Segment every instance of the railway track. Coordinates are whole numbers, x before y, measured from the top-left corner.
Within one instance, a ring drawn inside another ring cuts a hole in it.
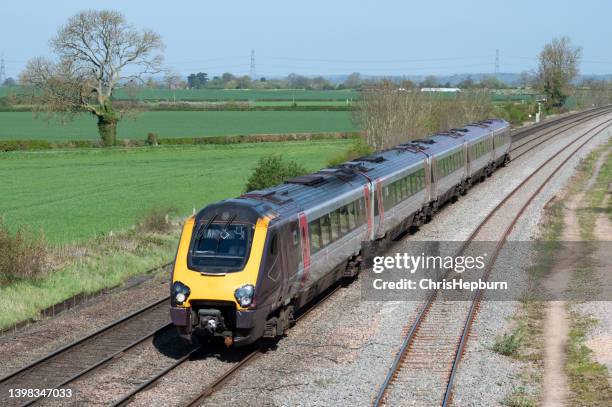
[[[238,372],[258,358],[262,354],[260,348],[254,348],[246,353],[238,361],[216,378],[209,384],[195,397],[185,405],[190,407],[198,406],[208,397],[220,388],[232,377]],[[135,397],[152,386],[169,373],[189,361],[191,357],[197,354],[201,349],[199,348],[194,350],[165,369],[152,377],[148,380],[112,404],[115,407],[127,405]],[[341,286],[337,284],[334,288],[317,300],[302,313],[295,318],[295,324],[302,320],[313,310],[327,301]]]
[[[513,136],[513,140],[512,147],[510,151],[512,159],[515,160],[539,147],[539,146],[563,132],[578,126],[594,118],[603,116],[612,112],[612,107],[608,106],[593,111],[582,112],[567,122],[559,124],[555,122],[543,129],[545,131],[540,131],[523,136],[522,133]],[[528,136],[533,135],[533,137]]]
[[[40,398],[20,399],[12,399],[8,397],[10,389],[53,389],[62,387],[90,372],[99,368],[109,361],[166,329],[170,328],[168,313],[169,303],[169,298],[164,298],[134,312],[100,329],[89,335],[71,343],[5,376],[0,379],[0,393],[6,401],[5,406],[34,404]]]
[[[374,400],[373,406],[406,404],[415,405],[437,405],[448,406],[452,400],[453,385],[475,316],[484,294],[482,290],[478,290],[470,301],[448,301],[440,298],[441,294],[436,290],[419,309],[412,323],[404,328],[404,340]],[[458,255],[466,252],[472,242],[490,240],[491,233],[506,225],[501,234],[494,240],[498,242],[482,273],[470,273],[470,280],[487,280],[502,248],[517,222],[525,210],[560,169],[586,144],[609,126],[612,118],[589,128],[581,135],[566,145],[542,164],[506,196],[487,216],[477,227],[458,251]],[[520,190],[530,187],[536,189],[523,201],[518,201],[519,208],[509,222],[503,218],[512,212],[509,206],[518,204],[512,201]],[[533,182],[535,175],[548,174],[541,183]],[[443,278],[449,279],[453,277],[451,269]],[[405,399],[406,389],[410,389],[410,400]]]
[[[58,388],[65,387],[76,380],[101,368],[114,359],[123,355],[158,334],[170,328],[167,311],[169,296],[142,308],[78,340],[23,367],[0,379],[0,394],[7,397],[9,389],[22,388]],[[559,133],[593,118],[611,112],[610,106],[583,112],[541,125],[536,129],[523,130],[516,135],[518,140],[526,139],[532,135],[536,136],[518,145],[517,149],[548,135],[546,139],[530,146],[523,154],[530,151]],[[126,405],[134,396],[150,387],[167,374],[196,355],[198,348],[189,351],[116,402],[115,405]],[[244,357],[210,385],[189,405],[196,405],[222,386],[224,382],[247,364],[257,358],[259,351],[253,351]],[[32,405],[41,399],[35,398],[29,399],[12,399],[5,405]],[[322,302],[334,293],[332,291]],[[547,129],[542,135],[538,133]]]

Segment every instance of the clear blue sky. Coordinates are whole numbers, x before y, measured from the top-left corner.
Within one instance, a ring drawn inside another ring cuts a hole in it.
[[[537,54],[545,43],[555,36],[567,35],[584,48],[581,72],[587,74],[612,73],[612,23],[612,2],[604,0],[512,1],[399,1],[381,0],[377,1],[313,0],[299,2],[289,1],[173,1],[63,0],[43,1],[22,0],[3,2],[0,11],[0,53],[4,54],[9,76],[16,76],[30,57],[49,54],[48,41],[67,18],[81,9],[106,7],[122,11],[135,26],[155,29],[161,34],[166,45],[166,65],[183,74],[200,70],[214,74],[226,71],[241,74],[249,73],[250,49],[255,48],[257,75],[278,76],[294,72],[306,74],[341,74],[356,71],[375,75],[476,73],[493,71],[495,50],[500,49],[500,72],[518,72],[535,68]]]

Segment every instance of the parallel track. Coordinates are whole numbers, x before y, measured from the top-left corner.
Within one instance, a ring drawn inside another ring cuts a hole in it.
[[[438,298],[439,292],[435,291],[420,308],[412,324],[405,328],[406,335],[390,369],[379,390],[373,404],[377,406],[385,404],[394,383],[401,378],[405,383],[416,382],[420,379],[414,376],[426,372],[444,379],[444,388],[440,396],[440,404],[445,407],[451,402],[454,379],[478,308],[483,296],[483,291],[477,291],[466,310],[462,326],[458,330],[456,317],[451,314],[450,308],[455,312],[462,306],[456,302],[450,305]],[[464,253],[468,246],[489,223],[496,213],[520,190],[536,175],[568,148],[578,144],[575,149],[556,165],[554,169],[524,203],[504,231],[494,252],[480,278],[486,281],[499,254],[514,226],[526,209],[553,177],[579,150],[608,126],[612,119],[592,127],[561,149],[542,164],[497,205],[477,227],[463,244],[458,254]],[[445,334],[444,329],[451,331],[460,331],[459,337]],[[441,339],[443,345],[436,344],[432,350],[432,338]],[[452,350],[452,355],[447,354],[447,350]],[[423,356],[430,358],[424,362]],[[449,271],[444,278],[451,276]],[[424,396],[416,393],[415,397]],[[435,390],[430,387],[427,391]],[[431,403],[430,399],[424,403]]]
[[[58,388],[67,384],[87,373],[98,368],[112,359],[170,326],[168,315],[169,299],[165,298],[138,310],[104,327],[89,335],[71,343],[7,375],[0,379],[0,394],[8,399],[9,389],[26,388],[41,389]],[[35,403],[37,399],[31,399],[11,399],[6,405],[13,405],[12,402],[24,405]]]

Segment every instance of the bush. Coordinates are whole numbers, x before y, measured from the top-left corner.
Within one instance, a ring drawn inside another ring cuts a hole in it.
[[[498,353],[507,356],[517,356],[524,339],[524,335],[521,329],[515,329],[511,334],[506,333],[501,337],[497,338],[493,347],[493,350]]]
[[[170,215],[177,213],[177,209],[171,206],[165,207],[158,207],[153,208],[144,216],[139,224],[139,229],[141,232],[158,233],[167,233],[171,228]]]
[[[349,150],[331,157],[327,163],[329,167],[335,166],[347,161],[350,161],[356,158],[371,154],[375,151],[371,146],[367,145],[363,139],[359,138],[354,141],[354,142]]]
[[[263,189],[279,184],[291,178],[305,174],[309,171],[294,161],[285,161],[280,155],[270,155],[260,159],[257,165],[254,169],[245,187],[246,192]]]
[[[24,279],[29,279],[37,277],[45,271],[45,267],[47,263],[47,249],[43,238],[35,236],[35,234],[23,228],[18,229],[15,234],[12,234],[0,218],[0,280],[4,283]]]
[[[150,132],[147,134],[147,138],[145,144],[149,146],[156,146],[159,144],[158,141],[156,134],[152,132]]]

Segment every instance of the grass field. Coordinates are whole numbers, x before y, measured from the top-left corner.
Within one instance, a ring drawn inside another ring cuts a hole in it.
[[[324,91],[297,89],[273,89],[267,90],[245,89],[179,89],[175,90],[161,89],[150,89],[140,89],[134,94],[126,92],[124,89],[118,89],[114,95],[116,99],[121,99],[136,98],[140,100],[188,100],[277,100],[339,100],[354,99],[358,97],[358,92],[354,90],[334,90]],[[0,87],[0,97],[15,94],[23,93],[24,91],[20,86],[15,87]]]
[[[350,140],[323,141],[205,146],[160,147],[104,150],[94,149],[67,151],[24,152],[6,153],[0,155],[0,212],[9,226],[28,225],[37,230],[42,229],[46,238],[53,244],[80,242],[97,235],[128,228],[152,207],[160,205],[174,205],[181,215],[186,215],[210,202],[240,194],[253,167],[261,156],[274,153],[296,161],[313,170],[324,167],[328,158],[348,148]]]
[[[355,127],[351,120],[351,112],[347,111],[174,111],[154,111],[140,113],[135,119],[126,118],[119,123],[119,138],[145,139],[148,132],[153,132],[163,138],[274,133],[328,132],[345,131],[354,131]],[[0,139],[44,139],[52,141],[98,139],[96,120],[90,115],[78,116],[74,121],[63,125],[56,122],[49,123],[39,119],[35,120],[31,112],[0,112]]]

